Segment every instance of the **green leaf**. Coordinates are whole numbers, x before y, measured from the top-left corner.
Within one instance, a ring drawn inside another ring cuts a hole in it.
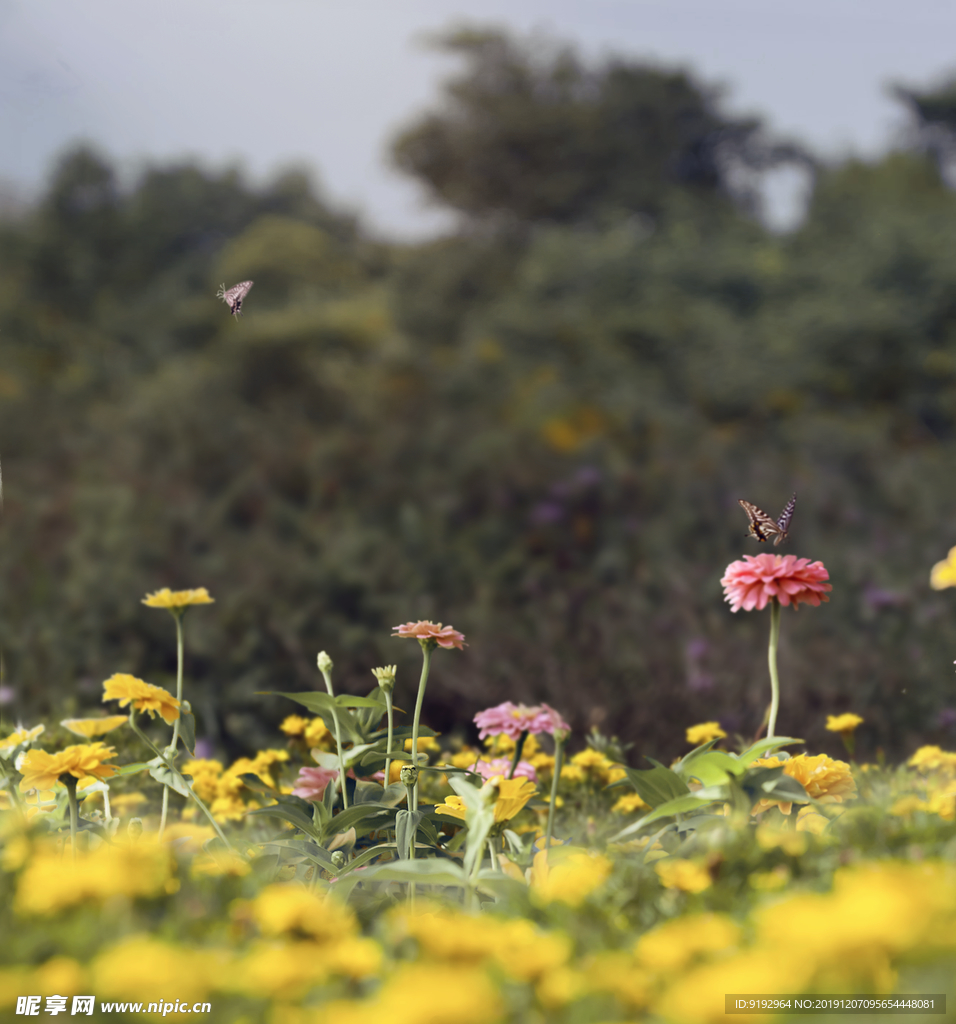
[[[407,859],[409,855],[409,847],[412,836],[417,830],[418,826],[424,816],[422,811],[399,810],[396,816],[395,830],[397,847],[400,859]]]
[[[760,740],[753,744],[739,755],[740,761],[745,765],[749,765],[752,761],[769,755],[774,751],[784,746],[792,744],[804,744],[804,740],[786,737],[773,737]]]
[[[276,845],[291,849],[300,853],[326,871],[336,874],[339,870],[329,856],[326,850],[314,843],[305,840],[287,839],[277,839],[261,845]]]
[[[187,751],[193,757],[195,757],[196,718],[190,711],[183,711],[181,707],[180,712],[180,737]]]
[[[721,796],[714,796],[714,792],[701,790],[700,793],[688,794],[671,800],[659,805],[646,815],[610,838],[608,842],[618,842],[627,837],[635,834],[648,824],[665,817],[689,812],[710,804],[716,799],[721,799]]]
[[[381,803],[384,795],[384,790],[382,786],[376,782],[368,781],[357,781],[354,789],[353,800],[355,805],[367,803]]]
[[[725,782],[728,775],[742,775],[746,770],[746,765],[739,760],[722,751],[710,750],[695,756],[687,755],[675,770],[686,781],[696,777],[703,785],[719,784]]]
[[[271,882],[274,878],[279,866],[279,854],[265,854],[251,859],[250,866],[254,874],[263,882]]]
[[[277,804],[278,805],[252,809],[246,813],[250,816],[267,816],[276,817],[292,824],[301,831],[317,839],[321,838],[315,826],[308,816],[297,809]]]
[[[673,771],[648,758],[656,765],[652,769],[640,770],[624,766],[627,778],[635,790],[647,804],[653,808],[686,794],[690,791],[683,779]]]
[[[467,878],[461,866],[450,859],[434,858],[397,861],[372,866],[362,873],[360,881],[417,882],[426,884],[462,887],[467,886]]]
[[[159,764],[149,768],[149,773],[152,778],[188,799],[192,798],[189,790],[178,773],[173,772],[160,761]]]
[[[116,773],[116,777],[126,776],[140,773],[149,769],[150,765],[144,761],[137,763],[132,763],[122,766]]]
[[[378,804],[363,804],[357,806],[353,806],[334,816],[325,827],[321,838],[325,838],[332,834],[346,830],[351,827],[362,825],[361,831],[362,835],[373,830],[394,827],[395,811],[391,808]]]

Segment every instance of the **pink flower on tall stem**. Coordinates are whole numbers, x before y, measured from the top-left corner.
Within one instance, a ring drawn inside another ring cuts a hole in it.
[[[416,622],[410,622],[394,627],[393,636],[405,638],[414,638],[420,641],[433,641],[435,645],[448,649],[454,647],[462,650],[465,645],[463,634],[457,631],[451,626],[443,626],[441,622],[436,624],[429,621],[420,621]]]
[[[487,761],[479,759],[471,769],[487,780],[499,776],[507,778],[512,764],[508,758],[498,758]],[[532,783],[537,783],[538,779],[536,770],[532,764],[526,761],[519,761],[515,767],[512,778],[523,777],[529,779]]]
[[[556,729],[570,731],[570,728],[557,711],[544,703],[536,706],[516,705],[509,701],[477,713],[474,717],[474,722],[480,728],[479,739],[483,739],[489,736],[504,734],[516,741],[523,733],[536,734],[544,732],[553,735]]]
[[[300,769],[292,794],[306,800],[322,801],[329,782],[337,779],[339,773],[338,769],[330,769],[319,767],[311,767],[305,766]]]
[[[801,601],[816,606],[829,600],[827,594],[832,588],[828,582],[829,575],[823,563],[791,555],[783,556],[766,553],[756,556],[747,555],[728,566],[721,581],[727,601],[731,604],[731,611],[761,609],[771,604],[771,624],[768,663],[771,680],[771,701],[767,725],[767,738],[774,737],[779,704],[779,681],[777,669],[777,651],[779,640],[780,606],[792,604],[796,611]]]
[[[782,605],[794,604],[795,609],[801,601],[816,606],[829,600],[827,592],[833,588],[826,581],[830,577],[823,563],[790,555],[783,556],[765,553],[755,556],[745,555],[743,560],[732,562],[727,568],[721,581],[727,601],[731,603],[731,611],[763,609],[772,598],[777,598]]]

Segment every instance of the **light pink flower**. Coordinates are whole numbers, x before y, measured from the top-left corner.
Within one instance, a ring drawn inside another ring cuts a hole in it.
[[[337,769],[329,769],[318,767],[305,767],[300,768],[295,787],[291,790],[294,795],[306,800],[313,800],[318,801],[322,800],[329,782],[337,779],[339,773]]]
[[[413,638],[426,641],[430,640],[439,646],[445,648],[455,647],[462,650],[465,645],[463,634],[455,630],[450,626],[444,626],[440,623],[436,624],[429,621],[419,621],[406,623],[392,628],[396,631],[393,635],[404,638]]]
[[[772,597],[777,597],[781,605],[793,604],[796,609],[801,601],[816,606],[829,600],[826,592],[831,590],[828,573],[822,562],[789,555],[784,556],[766,553],[755,556],[747,555],[729,565],[721,582],[724,588],[725,600],[731,603],[731,610],[762,610]]]
[[[507,778],[511,767],[511,760],[507,758],[499,758],[488,761],[479,759],[471,769],[487,780],[497,776],[502,776]],[[515,769],[514,778],[524,777],[537,785],[538,779],[536,771],[533,765],[526,761],[519,761]]]
[[[474,715],[474,723],[480,727],[479,740],[488,736],[504,734],[516,741],[525,731],[531,734],[546,732],[553,735],[557,728],[569,732],[570,728],[557,711],[544,703],[536,706],[516,705],[509,701]]]

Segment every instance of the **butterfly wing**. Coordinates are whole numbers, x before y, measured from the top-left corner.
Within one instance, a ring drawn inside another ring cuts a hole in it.
[[[768,514],[753,504],[742,499],[737,499],[749,518],[749,529],[748,536],[753,536],[761,543],[767,541],[771,536],[782,533],[779,526]]]
[[[218,296],[230,306],[230,312],[235,316],[241,315],[241,309],[243,300],[250,290],[254,282],[250,280],[242,282],[226,290],[224,286],[220,289]]]
[[[794,493],[779,517],[776,523],[777,528],[777,535],[774,541],[775,546],[787,538],[790,524],[795,506],[796,494]]]

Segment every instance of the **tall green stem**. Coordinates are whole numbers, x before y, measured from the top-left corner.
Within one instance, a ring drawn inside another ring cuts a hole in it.
[[[414,713],[412,728],[411,748],[412,762],[417,768],[418,762],[418,737],[420,720],[426,686],[429,673],[431,651],[434,641],[420,641],[423,653],[423,663]],[[413,794],[414,800],[414,806],[408,809],[413,811],[418,809],[418,783],[417,780]]]
[[[779,705],[779,681],[777,669],[777,652],[779,640],[780,616],[780,603],[775,595],[771,600],[771,623],[770,640],[768,652],[768,660],[771,682],[772,698],[767,733],[767,739],[775,736],[776,723]]]
[[[554,736],[555,744],[555,758],[551,791],[546,829],[545,850],[549,850],[553,834],[553,828],[555,809],[557,798],[559,781],[563,757],[563,750],[567,737],[563,732],[556,732]]]
[[[508,780],[513,779],[516,769],[519,763],[526,740],[529,734],[527,730],[522,731],[515,745],[515,749],[508,776]]]
[[[333,719],[339,763],[339,779],[343,806],[343,810],[348,808],[348,803],[344,754],[340,724],[337,708],[333,704],[331,712]],[[319,668],[322,673],[328,694],[334,698],[333,686],[330,672],[331,660],[323,651],[319,656]]]
[[[394,717],[392,691],[389,689],[383,689],[386,704],[387,714],[387,742],[386,749],[387,753],[384,770],[383,788],[387,789],[389,785],[390,775],[391,759],[387,754],[393,750],[393,731]]]
[[[183,692],[183,673],[184,651],[182,621],[184,609],[172,612],[177,627],[177,683],[176,698],[181,704]],[[166,825],[169,796],[169,787],[164,787],[161,817],[158,836],[162,840]],[[169,748],[171,748],[174,756],[178,748],[178,743],[180,724],[180,718],[177,718],[173,725],[173,733]]]
[[[3,759],[0,759],[0,772],[3,776],[6,784],[5,788],[10,793],[12,802],[22,817],[26,818],[26,812],[23,801],[19,792],[17,784],[12,774],[8,772]]]
[[[131,707],[129,719],[129,724],[138,737],[156,754],[166,767],[179,781],[188,792],[190,796],[209,821],[212,827],[227,848],[232,852],[233,849],[218,823],[204,803],[195,792],[192,787],[181,774],[139,728],[135,721],[135,710]]]
[[[72,859],[75,864],[76,859],[77,843],[78,821],[78,810],[76,793],[78,780],[79,779],[68,773],[60,777],[67,790],[69,803]]]

